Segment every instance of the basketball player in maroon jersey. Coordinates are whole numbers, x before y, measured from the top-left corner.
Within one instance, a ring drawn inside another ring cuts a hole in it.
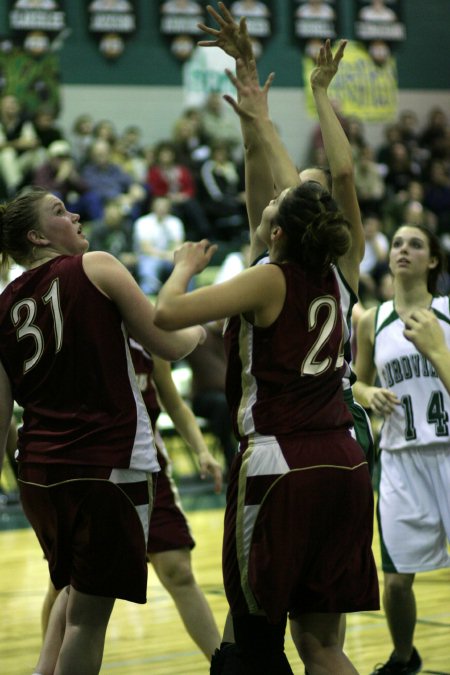
[[[158,475],[147,545],[147,559],[153,566],[159,579],[173,599],[188,633],[209,661],[220,644],[220,636],[212,612],[202,591],[195,579],[191,563],[191,551],[195,545],[187,519],[181,507],[180,497],[172,476],[171,462],[156,422],[161,411],[159,400],[172,420],[177,431],[197,456],[201,477],[205,478],[208,473],[213,477],[215,493],[222,490],[222,470],[210,452],[192,411],[180,396],[171,374],[171,365],[168,361],[152,356],[135,340],[129,339],[130,351],[138,385],[152,424],[158,461],[161,470]],[[67,597],[64,592],[57,601],[58,594],[50,581],[42,611],[42,626],[44,638],[48,628],[51,609],[56,602],[55,608],[52,612],[50,629],[53,633],[55,642],[64,631]]]
[[[377,575],[371,548],[373,520],[373,493],[365,457],[348,429],[354,424],[343,396],[342,377],[345,369],[342,351],[343,332],[338,285],[332,267],[347,252],[351,242],[350,228],[328,192],[318,182],[309,181],[285,190],[264,209],[257,234],[269,252],[270,264],[253,266],[227,282],[185,293],[190,279],[207,265],[215,250],[207,240],[183,245],[175,254],[175,269],[158,296],[155,322],[168,330],[228,317],[225,333],[228,360],[227,395],[240,451],[232,467],[228,488],[223,551],[224,584],[231,612],[237,649],[234,653],[245,673],[272,675],[292,672],[284,654],[284,637],[287,615],[309,627],[302,657],[309,672],[357,673],[338,644],[340,616],[345,612],[379,608]],[[213,672],[221,672],[219,652]],[[326,648],[321,644],[325,634],[330,640]]]
[[[106,252],[87,253],[88,246],[78,215],[67,211],[62,201],[43,189],[31,189],[0,206],[0,248],[3,265],[9,256],[27,270],[4,289],[0,304],[0,449],[2,459],[14,399],[24,409],[18,444],[19,484],[23,508],[37,535],[48,563],[51,579],[57,589],[69,586],[66,629],[62,643],[45,663],[40,660],[36,671],[44,675],[73,672],[73,663],[83,675],[98,674],[101,665],[106,628],[116,597],[145,604],[147,579],[146,542],[152,498],[152,475],[159,470],[150,422],[135,379],[127,343],[127,330],[133,333],[147,348],[167,359],[180,359],[204,337],[204,328],[198,327],[171,335],[153,325],[154,309],[124,266]]]
[[[353,306],[357,300],[360,262],[364,252],[364,234],[353,175],[353,161],[350,145],[326,92],[338,69],[347,42],[341,41],[334,55],[328,40],[322,47],[315,67],[311,73],[310,80],[330,169],[326,171],[319,167],[308,168],[298,172],[270,119],[267,96],[273,76],[269,77],[262,90],[245,21],[236,22],[223,3],[219,3],[220,14],[208,6],[208,11],[219,27],[200,26],[213,40],[198,43],[203,47],[218,46],[235,59],[237,76],[228,73],[238,92],[238,104],[229,95],[225,97],[240,117],[245,151],[246,191],[252,258],[260,263],[267,260],[265,245],[257,236],[257,229],[268,195],[301,181],[316,180],[330,191],[351,226],[352,246],[334,269],[340,287],[341,307],[346,329],[344,352],[347,365],[343,380],[344,396],[354,419],[354,432],[368,460],[372,466],[374,452],[373,439],[367,414],[353,399],[351,385],[355,378],[351,368],[350,326]],[[298,621],[290,623],[292,636],[301,657],[305,647],[302,633],[310,631]],[[233,642],[233,636],[228,619],[223,638],[225,642]],[[345,629],[345,615],[341,616],[340,645],[344,645]]]

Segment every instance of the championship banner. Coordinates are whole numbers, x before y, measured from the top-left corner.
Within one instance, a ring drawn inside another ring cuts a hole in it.
[[[21,45],[25,51],[35,57],[58,48],[68,34],[65,13],[61,7],[61,3],[57,0],[12,0],[10,4],[9,17],[9,26],[15,45]]]
[[[159,7],[160,17],[160,32],[169,42],[171,52],[178,59],[182,61],[189,59],[195,47],[198,40],[202,38],[203,33],[198,27],[197,23],[205,23],[206,18],[206,14],[204,6],[194,0],[162,0]]]
[[[402,21],[402,11],[401,0],[355,0],[355,20],[354,33],[356,38],[365,43],[369,53],[377,65],[381,65],[389,59],[396,45],[405,40],[406,34],[405,26]]]
[[[171,53],[180,61],[187,61],[192,56],[198,40],[208,39],[198,27],[199,22],[218,27],[206,11],[206,5],[211,4],[209,0],[160,0],[160,32],[169,41]],[[273,17],[272,0],[237,0],[226,5],[237,22],[241,17],[245,16],[247,20],[247,28],[253,44],[253,49],[256,59],[262,54],[265,41],[273,34]]]
[[[395,59],[391,56],[381,65],[374,62],[363,44],[355,42],[349,42],[346,47],[345,56],[341,63],[338,71],[329,88],[329,98],[339,103],[339,108],[344,116],[354,116],[365,122],[388,122],[395,118],[398,112],[398,83],[396,63]],[[315,63],[313,59],[307,57],[303,58],[303,75],[305,88],[307,111],[311,117],[317,117],[310,85],[310,75]]]
[[[136,9],[134,0],[87,0],[86,10],[88,15],[88,30],[97,41],[99,50],[107,59],[114,60],[121,56],[125,48],[125,40],[135,33],[137,22],[136,13]]]
[[[334,40],[339,33],[339,12],[336,6],[335,0],[327,0],[326,2],[305,0],[291,0],[292,21],[294,36],[295,40],[299,42],[305,55],[312,59],[316,58],[321,45],[327,39]]]

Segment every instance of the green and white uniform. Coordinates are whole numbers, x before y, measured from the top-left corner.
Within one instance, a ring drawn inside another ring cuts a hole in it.
[[[383,421],[380,440],[381,460],[378,511],[383,568],[387,572],[415,573],[450,566],[450,557],[447,551],[447,542],[450,537],[450,397],[433,367],[403,335],[404,324],[395,310],[393,301],[387,301],[378,308],[375,320],[374,360],[381,386],[392,391],[402,403]],[[431,305],[446,336],[446,342],[450,346],[450,302],[447,296],[434,298]]]

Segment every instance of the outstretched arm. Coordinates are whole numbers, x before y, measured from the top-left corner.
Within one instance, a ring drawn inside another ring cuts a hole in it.
[[[333,187],[333,195],[340,209],[350,223],[352,232],[352,246],[339,263],[345,277],[355,292],[357,292],[359,276],[359,266],[364,254],[364,234],[354,180],[352,151],[347,137],[328,96],[328,87],[336,74],[344,54],[347,41],[342,39],[333,55],[330,43],[328,39],[320,50],[316,66],[311,72],[310,81],[324,143],[324,147],[332,177]]]
[[[232,73],[227,73],[237,90],[237,101],[228,96],[224,97],[240,117],[245,154],[246,194],[251,246],[250,257],[252,261],[267,248],[257,235],[256,230],[260,222],[263,210],[277,192],[298,182],[297,172],[269,116],[267,96],[274,75],[269,75],[263,87],[259,86],[259,78],[250,38],[244,17],[238,24],[221,1],[219,5],[220,13],[208,6],[208,12],[218,25],[218,29],[199,24],[200,29],[215,39],[199,42],[200,46],[208,47],[212,46],[219,47],[236,60],[236,78]]]

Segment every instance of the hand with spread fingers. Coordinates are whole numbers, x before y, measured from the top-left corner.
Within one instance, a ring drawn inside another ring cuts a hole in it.
[[[322,88],[326,90],[337,72],[347,44],[347,40],[341,40],[333,56],[330,40],[328,38],[320,49],[316,64],[310,75],[310,81],[312,89]]]
[[[207,5],[207,10],[211,17],[216,21],[220,28],[216,29],[199,22],[198,26],[202,31],[217,39],[214,40],[204,40],[198,42],[199,46],[210,47],[219,47],[226,53],[233,58],[242,60],[247,63],[254,61],[254,57],[251,40],[248,33],[245,16],[237,23],[223,2],[218,3],[221,14],[219,13],[210,5]]]

